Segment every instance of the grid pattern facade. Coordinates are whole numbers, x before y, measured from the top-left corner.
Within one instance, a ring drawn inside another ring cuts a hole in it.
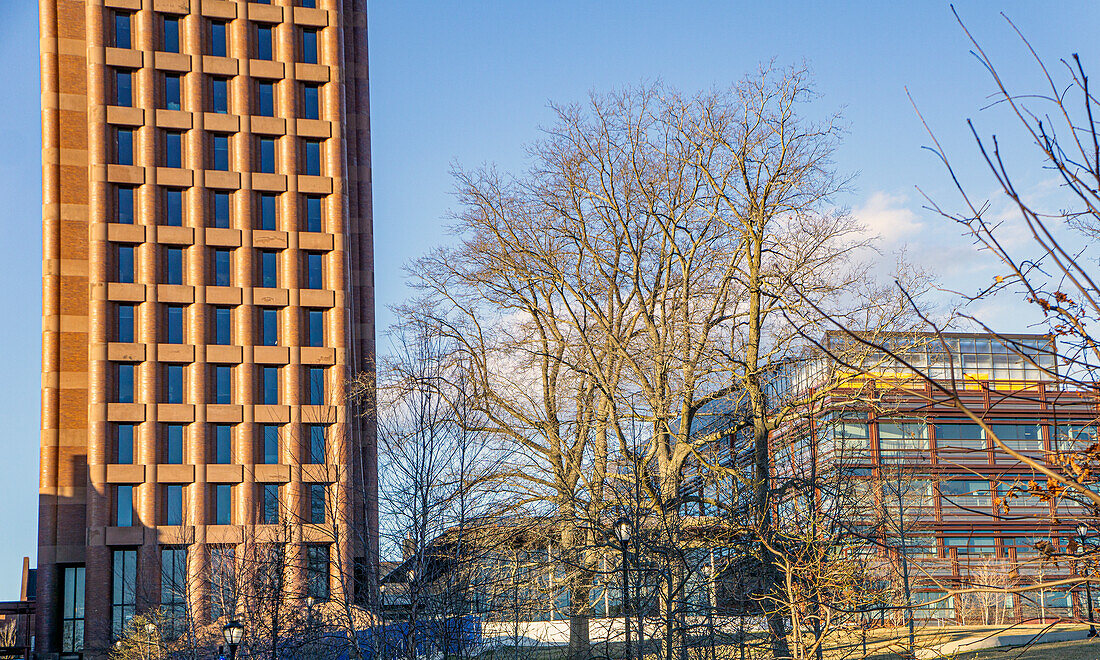
[[[211,549],[263,537],[280,516],[295,522],[293,559],[305,573],[307,557],[341,553],[341,564],[369,571],[377,553],[373,427],[345,402],[347,376],[371,369],[373,350],[373,282],[365,2],[329,0],[42,0],[44,322],[38,636],[40,651],[101,653],[129,613],[162,604],[162,549],[187,548],[172,558],[173,580],[203,575]],[[83,640],[61,635],[65,568],[85,568]],[[320,490],[347,492],[322,517],[315,511]],[[337,538],[324,525],[364,526],[365,530]]]

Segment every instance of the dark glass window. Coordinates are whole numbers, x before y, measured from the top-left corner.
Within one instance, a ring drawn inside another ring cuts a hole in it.
[[[259,228],[265,230],[277,230],[277,195],[264,193],[259,195],[259,213],[260,219]]]
[[[323,405],[325,396],[325,371],[323,367],[306,367],[306,387],[307,385],[306,399],[307,405]]]
[[[262,462],[265,464],[277,464],[279,461],[279,427],[275,425],[262,425]]]
[[[116,274],[116,281],[120,283],[133,283],[135,270],[134,265],[134,249],[132,245],[117,245],[116,250]]]
[[[327,599],[329,594],[329,548],[325,546],[307,546],[307,596],[311,596],[317,599]]]
[[[168,305],[165,309],[165,342],[171,344],[180,344],[184,343],[184,307],[179,305]]]
[[[130,71],[124,70],[116,70],[115,75],[115,92],[114,105],[127,107],[132,106],[132,75]]]
[[[182,425],[174,424],[166,424],[164,427],[164,452],[162,456],[162,462],[168,464],[183,464],[184,433]]]
[[[215,249],[213,253],[214,277],[213,286],[231,286],[231,262],[232,250],[228,249]]]
[[[321,175],[321,142],[316,140],[304,140],[304,153],[303,158],[304,174],[309,175]]]
[[[228,113],[228,79],[223,77],[213,77],[211,80],[211,110],[216,113]]]
[[[120,638],[135,613],[136,606],[137,550],[114,550],[112,554],[111,616],[111,636],[115,639]]]
[[[116,164],[131,166],[134,164],[133,153],[133,130],[125,128],[118,128],[115,132],[116,139],[115,150]]]
[[[325,427],[322,425],[307,425],[308,443],[309,452],[308,459],[308,464],[324,464],[326,461],[326,450]]]
[[[163,161],[165,167],[178,168],[182,168],[182,133],[175,131],[166,131],[164,134],[164,146]]]
[[[187,621],[187,596],[189,592],[187,588],[187,547],[161,547],[161,611],[165,618],[161,634],[167,639],[176,639],[185,632]],[[182,486],[180,486],[180,518],[182,522]]]
[[[213,227],[218,228],[229,228],[230,224],[230,194],[225,192],[215,192],[213,195]]]
[[[135,307],[133,304],[121,303],[115,303],[115,341],[123,343],[133,343],[135,336]]]
[[[313,64],[318,63],[318,31],[310,29],[303,29],[301,35],[301,52],[300,61],[304,63]]]
[[[183,248],[173,247],[167,247],[165,250],[165,284],[179,285],[183,284]]]
[[[113,46],[117,48],[123,48],[127,49],[132,48],[131,26],[132,24],[132,14],[125,12],[116,11],[114,15],[113,28]]]
[[[213,488],[213,492],[214,506],[212,507],[214,515],[214,519],[213,523],[219,525],[227,525],[232,524],[232,507],[231,494],[232,492],[230,484],[216,484]]]
[[[115,462],[119,464],[134,464],[134,424],[115,424]]]
[[[278,309],[265,307],[260,309],[261,345],[266,346],[274,346],[278,345],[279,332],[278,323]]]
[[[213,462],[219,464],[228,464],[232,462],[232,426],[223,424],[213,425],[212,436],[213,448],[212,446]]]
[[[278,251],[263,250],[259,252],[260,260],[260,287],[275,288],[278,286]]]
[[[274,83],[265,81],[258,82],[257,109],[257,114],[261,116],[274,116]]]
[[[312,289],[319,289],[323,288],[323,254],[315,252],[307,252],[305,256],[306,267],[305,288]]]
[[[279,505],[278,490],[279,488],[277,484],[262,484],[262,524],[277,524],[279,521]]]
[[[306,8],[316,8],[316,0],[300,0],[299,6]]]
[[[124,527],[132,526],[134,522],[133,509],[133,485],[116,485],[115,510],[115,526]]]
[[[212,169],[222,171],[228,171],[229,167],[229,137],[225,135],[215,135],[212,137],[213,151],[213,158]]]
[[[169,525],[182,525],[183,486],[179,484],[169,484],[164,487],[165,496],[164,509],[164,524]]]
[[[302,89],[302,116],[306,119],[319,119],[319,98],[320,86],[313,84],[303,84]]]
[[[210,26],[210,33],[209,54],[214,56],[221,57],[227,56],[228,45],[227,32],[227,23],[220,21],[211,21]]]
[[[308,346],[313,347],[319,347],[323,346],[324,340],[324,321],[323,310],[313,309],[307,309],[306,314],[307,334]]]
[[[317,196],[305,196],[305,231],[312,232],[322,232],[322,198]]]
[[[118,363],[115,368],[115,401],[119,403],[134,403],[134,369],[135,365],[130,363]]]
[[[232,343],[232,308],[226,307],[217,307],[214,311],[214,344],[219,345],[228,345]]]
[[[259,141],[259,154],[260,158],[259,169],[260,173],[275,173],[276,147],[275,148],[276,141],[272,138],[261,138]]]
[[[164,98],[165,108],[169,110],[181,110],[181,80],[180,75],[167,73],[163,76],[164,88]]]
[[[181,226],[183,223],[183,191],[180,189],[170,188],[165,190],[165,219],[164,224],[168,226]]]
[[[214,380],[214,403],[219,404],[228,404],[232,403],[232,367],[228,365],[214,365],[212,369]]]
[[[256,58],[263,60],[273,60],[273,31],[271,26],[267,25],[258,25],[256,29]]]
[[[133,224],[134,220],[134,188],[129,186],[115,186],[114,222],[126,224]]]
[[[173,16],[166,16],[163,18],[162,33],[162,50],[165,52],[176,53],[180,53],[180,22],[178,18]]]
[[[81,653],[84,649],[85,601],[85,566],[68,566],[63,569],[63,586],[64,590],[62,608],[62,636],[61,649],[63,653]]]
[[[164,385],[165,393],[165,403],[172,404],[182,404],[184,397],[184,367],[180,364],[168,364],[164,366],[164,373],[165,381]]]
[[[268,405],[277,405],[279,402],[279,368],[272,366],[265,366],[261,368],[261,377],[262,381],[261,390],[261,404]]]
[[[309,484],[309,503],[310,507],[309,514],[309,522],[312,524],[324,524],[326,520],[326,488],[324,484]]]

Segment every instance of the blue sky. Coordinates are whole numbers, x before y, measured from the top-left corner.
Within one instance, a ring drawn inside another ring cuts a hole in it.
[[[524,144],[538,138],[538,127],[551,121],[547,103],[583,100],[588,92],[657,79],[686,90],[730,84],[772,57],[780,64],[807,62],[816,75],[819,112],[843,109],[850,132],[836,157],[839,170],[855,174],[855,191],[840,201],[885,236],[887,251],[908,243],[911,254],[943,270],[945,279],[967,285],[981,269],[954,229],[922,210],[914,185],[952,204],[947,178],[932,155],[920,148],[929,143],[904,92],[907,86],[969,183],[978,191],[992,191],[992,180],[980,168],[964,120],[973,117],[982,131],[1011,135],[997,111],[980,111],[992,87],[945,2],[820,2],[474,1],[380,0],[369,5],[377,284],[380,330],[390,322],[385,307],[405,298],[403,264],[448,238],[445,217],[453,202],[450,167],[495,163],[507,171],[524,167]],[[7,349],[0,390],[5,465],[0,482],[0,526],[7,541],[0,546],[0,599],[17,596],[21,556],[35,554],[36,541],[40,340],[40,168],[37,3],[30,0],[0,0],[5,20],[0,21],[0,94],[4,115],[0,128],[0,272],[0,309],[11,310],[8,321],[0,325],[0,345]],[[955,5],[1010,79],[1032,90],[1038,72],[997,11],[1003,11],[1020,25],[1041,55],[1053,61],[1077,52],[1099,72],[1100,48],[1094,36],[1100,10],[1094,2],[972,2]],[[1043,181],[1021,172],[1026,185],[1041,186]]]

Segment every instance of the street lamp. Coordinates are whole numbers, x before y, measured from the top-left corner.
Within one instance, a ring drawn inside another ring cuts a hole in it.
[[[1086,589],[1088,608],[1088,616],[1090,625],[1088,637],[1097,637],[1097,632],[1094,621],[1093,606],[1091,591],[1091,582],[1088,575],[1086,575]],[[1077,530],[1081,543],[1081,551],[1083,554],[1088,527],[1084,524],[1078,524]]]
[[[632,524],[630,520],[624,517],[616,521],[613,528],[614,534],[620,544],[622,559],[622,605],[624,629],[624,657],[628,660],[632,657],[630,627],[630,611],[628,605],[629,592],[628,583],[627,550],[627,545],[632,535]]]
[[[224,639],[230,650],[230,660],[235,660],[237,648],[243,638],[244,626],[236,620],[232,620],[224,626],[222,631]]]
[[[160,657],[160,641],[159,636],[157,633],[157,627],[154,623],[150,622],[145,624],[144,629],[149,640],[154,646],[157,657]]]

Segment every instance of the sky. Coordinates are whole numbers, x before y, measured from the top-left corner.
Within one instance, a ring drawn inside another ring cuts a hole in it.
[[[837,200],[881,236],[884,262],[898,248],[940,273],[946,285],[974,289],[993,273],[951,225],[923,208],[919,189],[952,208],[957,202],[941,164],[924,146],[930,143],[906,90],[944,146],[969,188],[992,196],[994,182],[982,167],[965,122],[970,117],[982,134],[1015,135],[998,108],[983,110],[993,86],[945,2],[916,2],[732,2],[617,0],[586,1],[376,0],[369,3],[369,22],[376,275],[380,335],[393,319],[387,308],[408,297],[403,268],[410,260],[449,240],[447,213],[454,209],[452,168],[494,164],[504,171],[523,171],[525,148],[553,118],[548,104],[582,101],[591,93],[658,80],[687,92],[730,85],[772,59],[779,65],[806,63],[813,72],[820,97],[807,111],[811,117],[842,110],[849,132],[836,155],[837,170],[854,176],[852,190]],[[30,0],[0,0],[0,109],[0,282],[0,309],[10,310],[0,329],[0,345],[7,349],[0,382],[0,418],[5,419],[0,487],[0,599],[17,598],[21,558],[36,551],[41,324],[40,155],[37,3]],[[979,0],[955,3],[958,12],[1013,86],[1034,91],[1040,72],[999,11],[1016,21],[1042,58],[1052,63],[1077,51],[1087,67],[1100,61],[1100,43],[1095,38],[1100,6],[1090,2],[994,2]],[[1028,330],[1015,309],[984,309],[1003,330]],[[1019,171],[1021,185],[1041,192],[1049,183],[1035,167]]]

